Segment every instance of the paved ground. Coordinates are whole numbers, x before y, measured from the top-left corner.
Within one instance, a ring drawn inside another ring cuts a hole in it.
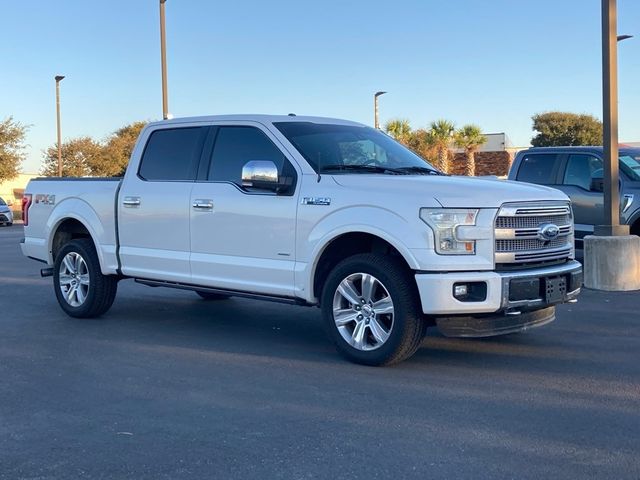
[[[394,368],[367,368],[346,363],[337,356],[323,334],[317,310],[244,300],[206,303],[191,293],[146,287],[123,281],[113,310],[100,320],[73,320],[62,314],[55,302],[50,279],[39,279],[40,264],[18,256],[18,243],[22,228],[0,228],[0,478],[126,478],[145,479],[210,478],[277,479],[334,478],[639,479],[640,471],[640,294],[584,293],[579,304],[561,307],[558,322],[529,333],[481,341],[450,340],[431,332],[416,357]]]

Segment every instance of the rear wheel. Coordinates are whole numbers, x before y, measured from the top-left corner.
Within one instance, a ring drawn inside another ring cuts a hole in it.
[[[230,298],[230,296],[221,294],[214,293],[203,291],[196,291],[195,293],[201,297],[203,299],[209,301],[224,300]]]
[[[415,281],[402,263],[392,257],[376,254],[358,254],[342,261],[330,272],[323,290],[321,301],[324,323],[339,352],[353,362],[369,365],[387,365],[399,362],[412,356],[419,348],[426,329],[426,324],[423,320]]]
[[[80,318],[89,318],[99,316],[107,312],[113,303],[117,290],[117,277],[102,275],[97,254],[93,242],[89,239],[83,238],[74,240],[68,243],[59,251],[54,262],[54,288],[59,305],[70,316]]]

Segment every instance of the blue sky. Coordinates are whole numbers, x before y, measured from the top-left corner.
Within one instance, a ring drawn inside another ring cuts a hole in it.
[[[515,146],[527,145],[532,135],[530,115],[551,109],[601,115],[600,0],[448,0],[407,0],[237,1],[166,0],[170,111],[176,116],[234,113],[290,113],[341,117],[372,124],[372,93],[380,89],[390,92],[380,100],[381,122],[397,117],[408,118],[414,127],[425,126],[432,120],[445,117],[460,125],[474,121],[486,132],[506,132]],[[61,85],[63,139],[84,135],[102,138],[128,122],[161,118],[161,101],[158,0],[0,0],[0,119],[10,115],[29,126],[27,172],[38,171],[44,149],[55,142],[55,74],[67,75]],[[618,0],[619,32],[637,35],[619,45],[620,140],[640,141],[640,88],[640,1]]]

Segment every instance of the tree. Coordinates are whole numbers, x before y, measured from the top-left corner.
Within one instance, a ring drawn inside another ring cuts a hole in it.
[[[14,178],[18,175],[21,164],[25,157],[24,148],[25,150],[25,136],[28,127],[17,122],[11,116],[0,122],[0,183]]]
[[[531,142],[534,147],[549,146],[573,146],[602,145],[603,131],[602,123],[598,119],[591,115],[583,114],[577,114],[566,112],[547,112],[532,116],[533,124],[533,130],[539,133],[532,138]]]
[[[466,176],[475,176],[475,152],[487,141],[487,137],[483,135],[480,126],[469,124],[462,127],[454,133],[454,142],[457,147],[464,149],[466,160]]]
[[[79,177],[84,176],[92,176],[96,170],[96,165],[100,165],[104,162],[102,145],[89,137],[85,136],[69,140],[63,143],[61,148],[62,166],[62,172],[63,176]],[[46,176],[57,176],[58,172],[58,160],[57,143],[46,149],[42,174]]]
[[[437,161],[435,166],[446,173],[449,173],[449,148],[452,142],[455,127],[453,123],[447,120],[442,120],[442,119],[431,123],[428,133],[428,143],[432,145],[437,154]]]
[[[412,131],[409,120],[403,119],[393,119],[386,123],[385,127],[385,131],[395,139],[400,142],[406,145],[409,141],[412,133]]]
[[[138,121],[123,127],[117,130],[108,138],[104,147],[104,157],[105,163],[101,164],[99,169],[93,174],[104,176],[123,176],[127,166],[136,141],[141,131],[145,126],[147,122],[142,121]]]

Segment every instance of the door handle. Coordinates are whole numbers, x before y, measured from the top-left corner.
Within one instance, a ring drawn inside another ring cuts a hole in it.
[[[209,199],[195,199],[192,205],[194,209],[203,210],[213,210],[213,201]]]
[[[123,205],[126,207],[135,207],[140,206],[141,202],[140,197],[134,196],[128,196],[123,198]]]

